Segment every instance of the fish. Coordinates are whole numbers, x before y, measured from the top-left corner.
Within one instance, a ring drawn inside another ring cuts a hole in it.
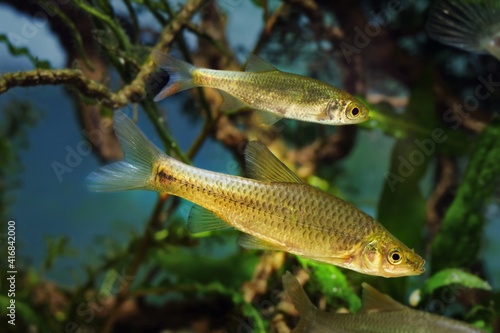
[[[426,26],[427,31],[430,37],[444,44],[452,46],[468,51],[478,53],[488,53],[500,60],[500,1],[496,0],[438,0],[431,9]]]
[[[424,270],[425,260],[401,242],[370,216],[347,202],[307,184],[289,169],[260,142],[254,141],[247,143],[245,150],[246,167],[249,178],[224,174],[201,169],[181,162],[167,155],[149,141],[136,125],[119,109],[114,115],[114,129],[124,153],[124,160],[101,168],[87,177],[87,188],[92,191],[110,191],[140,189],[168,193],[185,199],[195,204],[188,214],[187,227],[192,234],[232,227],[244,233],[238,241],[241,246],[251,249],[284,251],[322,262],[335,265],[367,274],[389,277],[420,275]]]
[[[295,276],[288,271],[283,275],[282,280],[285,292],[291,299],[300,316],[300,320],[291,333],[369,333],[487,333],[482,330],[464,322],[410,308],[396,301],[389,296],[380,292],[366,283],[362,283],[362,308],[357,314],[334,313],[323,311],[314,306],[308,297],[303,288]]]
[[[267,124],[272,124],[283,118],[295,119],[301,121],[332,125],[343,125],[360,123],[369,119],[369,110],[363,103],[348,93],[333,86],[315,79],[281,71],[269,63],[255,55],[251,54],[248,58],[245,72],[207,69],[197,67],[164,53],[154,51],[153,58],[156,64],[170,75],[170,79],[162,90],[154,97],[154,101],[159,101],[177,92],[195,87],[209,87],[218,89],[225,101],[221,106],[222,111],[236,110],[247,107],[252,109],[259,110],[258,115],[260,121]]]

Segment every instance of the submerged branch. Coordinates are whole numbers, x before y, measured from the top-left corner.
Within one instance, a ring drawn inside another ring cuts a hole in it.
[[[183,27],[191,18],[194,14],[204,3],[202,0],[189,0],[177,15],[171,20],[169,24],[162,32],[157,43],[150,54],[148,58],[142,66],[141,70],[130,84],[122,88],[118,94],[133,102],[137,102],[146,97],[147,91],[144,83],[147,78],[152,74],[156,67],[156,65],[152,59],[151,54],[158,51],[165,52],[174,40]]]
[[[73,86],[86,96],[98,100],[104,105],[113,109],[116,109],[124,106],[130,102],[135,103],[139,102],[146,98],[147,93],[145,85],[145,80],[152,74],[156,67],[150,55],[141,68],[135,79],[129,84],[123,87],[120,91],[113,93],[105,86],[86,77],[83,72],[77,69],[37,70],[13,73],[7,73],[0,77],[0,94],[14,87],[25,87],[30,86],[68,84]],[[203,4],[203,0],[189,0],[181,10],[163,31],[153,51],[165,51],[183,27]]]
[[[62,10],[57,6],[52,6],[51,9],[59,18],[68,30],[70,34],[72,42],[74,45],[76,53],[80,56],[84,63],[87,68],[93,71],[94,67],[92,63],[87,54],[81,34],[78,28],[71,18]],[[41,0],[37,0],[37,4],[42,7],[43,5]]]
[[[86,77],[82,71],[78,69],[38,69],[30,71],[9,73],[0,76],[0,94],[14,87],[23,87],[45,85],[53,85],[68,84],[73,86],[84,95],[101,101],[105,105],[109,106],[117,104],[125,104],[125,101],[120,100],[119,96],[110,92],[106,86]]]

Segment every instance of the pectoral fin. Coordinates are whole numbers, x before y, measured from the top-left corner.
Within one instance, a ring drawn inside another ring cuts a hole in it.
[[[190,211],[187,222],[187,226],[188,230],[192,233],[199,233],[209,231],[213,231],[232,227],[229,225],[212,212],[202,207],[194,204]]]
[[[265,145],[257,141],[252,141],[247,144],[245,151],[246,170],[249,177],[259,180],[265,181],[276,182],[299,183],[303,183],[303,181],[270,152]]]
[[[341,267],[347,267],[348,265],[352,260],[352,256],[350,255],[341,256],[337,257],[328,256],[322,257],[305,252],[301,252],[300,255],[308,259],[324,263],[332,264]]]

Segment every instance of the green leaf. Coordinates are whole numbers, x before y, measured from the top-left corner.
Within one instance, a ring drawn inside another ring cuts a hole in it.
[[[426,218],[426,201],[420,188],[421,181],[427,170],[429,163],[433,158],[436,151],[436,144],[432,137],[432,129],[437,127],[437,121],[434,108],[434,95],[432,89],[432,75],[428,70],[417,83],[411,92],[409,103],[405,111],[405,124],[408,123],[416,129],[406,133],[406,136],[395,143],[391,156],[390,168],[385,178],[385,184],[378,205],[378,221],[407,246],[416,249],[418,254],[423,248],[423,238],[421,234]],[[403,299],[406,288],[407,279],[396,279],[387,282],[391,294],[397,299]]]
[[[178,279],[178,283],[189,283],[194,282],[202,284],[208,284],[216,281],[221,283],[228,288],[238,289],[246,281],[250,280],[254,271],[255,267],[259,261],[259,256],[254,252],[246,252],[240,253],[221,259],[198,255],[193,253],[172,248],[167,252],[163,251],[159,251],[154,254],[152,260]],[[192,264],[196,261],[196,265]]]
[[[437,122],[432,105],[428,102],[433,102],[433,97],[429,89],[427,97],[431,100],[419,100],[418,97],[424,97],[425,92],[421,93],[412,92],[412,99],[407,110],[415,109],[418,113],[419,109],[424,118],[427,117],[423,122],[417,121],[410,111],[403,114],[397,113],[390,104],[383,102],[373,105],[369,103],[361,97],[357,96],[368,108],[370,113],[370,120],[356,125],[362,128],[370,130],[377,129],[388,135],[397,139],[420,138],[421,140],[430,139],[434,141],[434,149],[441,153],[446,153],[455,156],[461,156],[467,154],[471,149],[471,143],[467,134],[462,131],[458,131],[451,129],[443,123]],[[434,139],[436,135],[434,131],[439,131],[440,135],[438,136],[441,140],[437,143]],[[424,107],[420,109],[415,108],[423,101]]]
[[[0,42],[6,44],[8,50],[11,55],[15,56],[19,56],[23,55],[27,57],[31,61],[33,65],[37,68],[50,69],[50,62],[45,60],[41,60],[37,57],[31,54],[31,53],[27,48],[23,47],[18,47],[14,46],[6,34],[0,34]]]
[[[369,109],[370,118],[368,121],[358,124],[358,126],[368,129],[378,129],[385,133],[398,139],[402,139],[412,135],[425,135],[428,130],[423,126],[409,120],[407,115],[397,113],[391,105],[385,102],[382,102],[375,105],[371,105],[361,97],[357,96]]]
[[[433,293],[436,289],[454,284],[459,284],[465,287],[470,288],[486,290],[491,290],[491,286],[485,281],[481,279],[475,275],[464,271],[460,269],[452,269],[454,268],[442,270],[435,274],[426,281],[422,288],[422,295],[429,295]]]
[[[297,257],[301,265],[310,272],[310,282],[308,285],[312,290],[321,294],[327,297],[329,301],[336,298],[346,302],[351,313],[357,312],[361,306],[361,302],[360,299],[347,282],[345,275],[336,266],[325,264],[299,257]]]
[[[263,8],[267,1],[265,0],[252,0],[252,3],[258,7],[259,7]]]
[[[413,163],[416,149],[412,142],[408,140],[400,140],[395,144],[391,157],[391,164],[389,172],[386,176],[384,188],[379,201],[378,210],[378,220],[381,223],[402,242],[411,248],[418,248],[422,245],[421,231],[425,222],[426,206],[426,201],[420,189],[420,182],[426,171],[429,161],[424,155],[418,155],[423,157],[422,162],[419,166]]]
[[[434,271],[452,267],[469,267],[476,261],[482,242],[484,222],[484,209],[494,190],[494,184],[498,184],[500,172],[500,121],[497,120],[489,125],[483,132],[477,143],[476,148],[471,158],[462,182],[452,203],[445,215],[437,235],[432,245],[432,267]]]
[[[264,332],[268,332],[267,326],[265,321],[263,320],[262,315],[253,305],[248,303],[244,303],[242,306],[242,313],[252,321],[246,324],[249,326],[246,328],[250,328],[252,332],[257,333]],[[238,331],[240,331],[239,328]]]
[[[486,307],[479,305],[474,305],[472,309],[465,315],[465,320],[470,323],[474,326],[485,331],[490,332],[494,332],[493,324],[495,321],[495,312],[492,306]]]
[[[410,100],[406,112],[406,116],[410,121],[421,126],[418,132],[407,133],[406,137],[397,141],[392,151],[390,169],[386,177],[385,185],[378,205],[378,220],[392,233],[405,244],[411,248],[419,248],[422,244],[421,231],[425,221],[426,201],[420,190],[420,183],[435,152],[436,143],[430,137],[432,132],[426,129],[435,127],[436,123],[434,108],[434,100],[430,73],[426,73],[411,92]]]
[[[46,256],[42,265],[42,268],[47,270],[52,268],[56,260],[63,256],[69,256],[71,257],[77,254],[76,250],[69,245],[69,238],[64,236],[59,237],[55,238],[45,237],[46,249]]]

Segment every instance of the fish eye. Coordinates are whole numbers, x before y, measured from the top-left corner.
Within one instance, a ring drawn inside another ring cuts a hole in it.
[[[401,263],[403,258],[403,257],[400,250],[398,249],[393,249],[395,250],[391,250],[388,255],[388,261],[392,264],[396,265]]]
[[[361,109],[357,106],[355,105],[349,105],[346,111],[347,115],[347,117],[350,119],[356,119],[360,116],[362,115]]]
[[[360,112],[359,108],[355,107],[351,110],[351,115],[354,117],[356,117]]]

